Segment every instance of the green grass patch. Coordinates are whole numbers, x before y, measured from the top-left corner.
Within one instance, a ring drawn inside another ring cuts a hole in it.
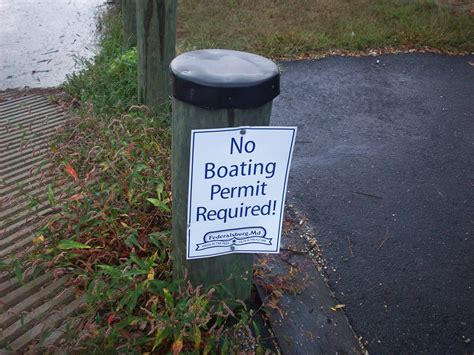
[[[353,52],[364,51],[372,48],[423,49],[427,47],[437,50],[452,52],[470,52],[474,50],[474,18],[466,11],[455,12],[448,7],[440,6],[435,1],[373,0],[291,0],[202,0],[198,1],[180,0],[178,10],[178,49],[182,51],[205,48],[224,48],[248,51],[274,58],[296,58],[316,56],[336,50]]]
[[[138,102],[137,91],[138,84],[137,79],[137,55],[135,47],[127,52],[122,50],[123,39],[122,35],[121,18],[115,9],[100,19],[102,28],[107,28],[100,43],[101,50],[94,61],[84,61],[85,69],[69,77],[65,88],[67,93],[78,103],[81,109],[92,108],[95,114],[102,117],[114,115],[121,115]]]

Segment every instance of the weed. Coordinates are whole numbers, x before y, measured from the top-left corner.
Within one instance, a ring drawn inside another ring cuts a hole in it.
[[[172,279],[170,223],[171,202],[170,189],[170,150],[169,107],[155,115],[136,102],[136,50],[123,51],[118,17],[112,11],[106,18],[106,30],[101,41],[102,50],[93,62],[86,62],[84,71],[69,77],[62,100],[70,103],[77,113],[77,117],[57,136],[52,146],[56,180],[46,188],[49,204],[60,209],[39,231],[42,237],[37,243],[36,257],[56,266],[74,267],[76,276],[74,283],[87,294],[90,308],[83,326],[84,330],[76,340],[77,347],[97,352],[186,352],[205,353],[221,348],[227,351],[247,350],[241,348],[242,338],[237,339],[236,334],[243,334],[254,351],[259,348],[257,339],[253,336],[249,326],[253,320],[253,314],[243,303],[240,310],[231,309],[223,302],[214,297],[215,290],[179,284]],[[57,192],[60,188],[68,192],[60,196]]]
[[[364,51],[374,48],[409,49],[424,49],[428,47],[434,50],[465,53],[474,51],[474,18],[468,11],[456,12],[447,7],[440,6],[433,1],[367,0],[346,1],[342,0],[300,0],[286,1],[264,0],[203,0],[199,1],[181,0],[178,7],[178,50],[182,52],[195,49],[208,48],[224,48],[247,51],[278,59],[291,59],[318,56],[336,50],[354,52]]]
[[[120,115],[137,103],[137,80],[136,57],[136,48],[124,52],[121,46],[122,40],[121,19],[113,9],[106,14],[102,20],[107,29],[102,33],[101,52],[91,61],[83,61],[85,69],[68,77],[66,91],[80,105],[80,109],[84,110],[89,106],[93,108],[93,113],[99,115]]]

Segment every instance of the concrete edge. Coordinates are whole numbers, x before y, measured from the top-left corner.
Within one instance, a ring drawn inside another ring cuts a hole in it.
[[[324,261],[319,252],[315,234],[303,213],[297,210],[293,204],[287,204],[280,254],[264,255],[259,255],[257,259],[257,271],[255,281],[258,291],[267,312],[270,324],[283,354],[368,354],[367,350],[363,347],[361,338],[356,335],[344,311],[344,306],[339,303],[330,289],[326,278],[323,273]]]

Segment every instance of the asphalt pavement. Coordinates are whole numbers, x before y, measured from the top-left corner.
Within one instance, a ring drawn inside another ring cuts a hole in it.
[[[317,239],[327,263],[329,282],[339,301],[346,305],[345,311],[354,329],[367,343],[369,351],[374,354],[395,353],[472,353],[474,349],[474,259],[473,226],[474,146],[474,56],[457,57],[431,54],[400,54],[375,57],[332,57],[320,60],[282,63],[282,93],[275,101],[271,125],[296,125],[299,129],[289,186],[289,201],[296,204],[304,211],[317,234]]]

